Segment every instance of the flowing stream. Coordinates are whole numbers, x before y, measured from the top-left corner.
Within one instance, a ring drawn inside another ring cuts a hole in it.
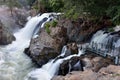
[[[32,71],[27,75],[25,80],[51,80],[52,77],[56,74],[57,74],[57,73],[59,69],[60,64],[65,60],[69,59],[75,56],[81,56],[79,55],[83,54],[81,50],[79,48],[79,53],[77,54],[71,55],[64,58],[61,58],[55,61],[55,59],[54,59],[50,61],[46,64],[41,67],[43,68],[37,69],[36,69]],[[64,46],[60,55],[58,56],[64,56],[66,51],[67,50],[65,46]]]
[[[33,17],[29,20],[24,28],[15,33],[14,34],[14,35],[16,38],[17,39],[10,44],[5,46],[0,46],[0,80],[24,80],[25,75],[33,69],[35,68],[34,65],[29,57],[28,57],[23,53],[24,49],[28,47],[31,39],[33,35],[36,31],[38,29],[43,27],[45,22],[50,21],[53,17],[49,15],[54,14],[52,13],[45,13],[40,16],[37,16]]]
[[[29,46],[31,38],[37,36],[35,36],[37,32],[38,32],[40,28],[43,28],[45,23],[55,18],[53,17],[59,15],[59,13],[43,13],[45,14],[35,16],[30,19],[29,20],[24,28],[13,34],[15,35],[16,40],[11,43],[11,44],[4,46],[0,46],[0,80],[49,80],[57,73],[60,63],[62,63],[64,60],[69,59],[74,56],[79,56],[83,53],[79,50],[79,54],[73,55],[71,55],[67,57],[54,61],[54,59],[50,61],[46,64],[42,66],[42,68],[37,69],[35,66],[35,64],[33,64],[30,58],[26,55],[25,56],[24,49],[27,48]],[[61,55],[58,56],[64,56],[67,49],[64,45],[62,52],[61,50]]]

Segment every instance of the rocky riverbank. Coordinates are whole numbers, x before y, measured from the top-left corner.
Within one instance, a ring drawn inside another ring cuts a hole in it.
[[[75,71],[71,72],[65,76],[57,76],[53,77],[53,79],[51,80],[120,80],[120,70],[119,72],[120,66],[110,65],[108,67],[104,67],[102,68],[97,72],[92,71],[91,69],[83,71]]]
[[[45,64],[52,59],[56,58],[56,60],[54,62],[59,59],[61,58],[61,56],[59,57],[57,57],[61,52],[63,46],[66,45],[67,49],[66,54],[63,56],[62,57],[66,57],[72,55],[72,54],[76,54],[80,51],[77,50],[81,47],[78,47],[78,44],[83,44],[90,41],[90,40],[94,33],[100,30],[108,28],[113,25],[109,18],[107,17],[103,17],[99,20],[93,21],[93,20],[81,18],[78,18],[78,20],[74,21],[66,19],[57,20],[57,22],[56,26],[51,25],[47,28],[45,27],[39,30],[37,37],[32,38],[31,42],[29,47],[25,49],[25,53],[40,67]],[[119,71],[120,67],[114,65],[114,61],[111,59],[102,57],[91,53],[87,53],[79,57],[72,57],[71,59],[65,60],[61,63],[59,68],[58,75],[59,76],[54,76],[52,80],[98,80],[108,80],[110,79],[119,80]],[[33,10],[33,12],[27,12],[24,10],[15,8],[14,10],[13,8],[13,15],[11,15],[9,10],[6,6],[3,10],[3,8],[0,8],[0,45],[6,45],[10,43],[15,40],[15,38],[13,34],[15,31],[23,27],[27,21],[27,17],[30,15],[34,15],[35,14]],[[114,35],[118,34],[117,37],[119,34],[119,30],[118,32],[114,32],[110,34],[113,35]]]
[[[49,29],[49,32],[47,32],[46,28],[41,29],[39,32],[37,37],[32,39],[30,46],[25,51],[26,54],[31,57],[31,59],[39,65],[39,67],[46,63],[50,60],[55,58],[56,57],[56,60],[61,58],[62,57],[57,57],[60,53],[63,46],[66,45],[67,48],[66,55],[62,56],[63,57],[69,56],[69,55],[78,53],[78,48],[77,44],[83,44],[90,41],[91,38],[93,34],[99,30],[110,28],[109,26],[113,26],[112,22],[106,17],[102,17],[100,21],[96,22],[94,22],[91,20],[85,20],[84,18],[80,18],[76,21],[66,20],[58,20],[58,22],[56,26],[51,26],[47,29]],[[111,77],[109,73],[107,73],[107,75],[102,74],[104,73],[106,74],[104,70],[101,74],[101,72],[104,68],[107,69],[109,68],[109,65],[112,65],[112,69],[114,67],[120,68],[118,66],[114,66],[113,67],[114,63],[113,59],[101,57],[102,56],[91,54],[93,53],[88,53],[90,54],[85,54],[79,57],[73,57],[70,59],[63,61],[63,63],[61,63],[59,68],[58,75],[61,75],[59,76],[54,76],[52,80],[96,80],[97,78],[100,80],[109,80],[110,78],[116,78],[116,80],[119,78],[115,76],[113,77]],[[113,76],[114,74],[116,75],[118,73],[113,73]],[[93,76],[95,77],[90,77]],[[113,72],[112,70],[111,72]]]
[[[56,21],[58,22],[56,26],[50,26],[48,29],[44,28],[39,31],[38,36],[37,38],[32,39],[31,43],[29,48],[24,51],[28,54],[27,55],[31,57],[33,61],[37,62],[37,64],[42,65],[49,61],[49,60],[55,58],[59,53],[60,55],[61,50],[63,46],[68,44],[72,42],[76,44],[77,43],[84,43],[90,40],[90,39],[95,32],[101,29],[106,28],[111,25],[112,25],[112,24],[108,18],[104,17],[99,22],[95,23],[90,20],[85,20],[84,18],[80,18],[76,21],[66,20],[60,20]],[[46,31],[49,30],[49,33]],[[76,49],[77,51],[77,48]]]
[[[13,14],[12,15],[8,7],[4,5],[1,5],[0,8],[0,45],[6,45],[10,43],[15,40],[15,38],[13,34],[15,32],[19,30],[19,29],[24,27],[27,21],[27,17],[31,14],[30,13],[23,9],[14,8],[13,10]]]

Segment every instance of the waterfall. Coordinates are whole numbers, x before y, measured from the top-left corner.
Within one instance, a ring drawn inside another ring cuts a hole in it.
[[[14,33],[14,35],[16,39],[16,41],[14,41],[10,44],[5,46],[0,46],[0,80],[24,80],[24,78],[29,72],[35,68],[35,66],[32,62],[30,58],[28,57],[23,53],[24,49],[28,47],[31,39],[34,35],[32,34],[37,33],[36,31],[44,26],[45,22],[47,22],[51,20],[51,18],[52,20],[54,15],[58,15],[54,13],[44,13],[44,14],[37,16],[33,17],[29,20],[25,26],[25,27],[18,31],[19,32]]]
[[[56,74],[57,74],[57,73],[59,69],[60,64],[65,60],[67,60],[75,56],[79,56],[83,53],[82,52],[79,48],[79,53],[77,54],[72,55],[62,58],[58,59],[54,62],[55,59],[54,59],[50,61],[46,64],[41,67],[40,69],[36,69],[30,72],[25,78],[25,80],[51,80],[52,77]],[[63,55],[64,53],[65,55],[66,50],[66,48],[65,50],[66,46],[64,46],[60,55],[59,56]]]
[[[115,34],[112,35],[111,33],[105,33],[105,32],[101,30],[97,32],[93,35],[93,36],[90,43],[90,46],[95,49],[98,50],[106,51],[107,53],[108,54],[112,56],[118,56],[120,51],[120,40],[119,35]]]

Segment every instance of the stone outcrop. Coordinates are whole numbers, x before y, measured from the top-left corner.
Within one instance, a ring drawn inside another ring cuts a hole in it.
[[[13,13],[15,21],[15,23],[21,27],[21,28],[24,27],[27,21],[27,17],[31,16],[30,15],[30,12],[23,9],[20,9],[16,8],[15,10],[14,8],[14,13]]]
[[[66,40],[66,29],[58,25],[57,27],[52,27],[50,28],[51,32],[52,33],[47,33],[45,29],[41,29],[41,30],[38,37],[33,39],[32,39],[29,49],[27,49],[25,50],[26,54],[28,54],[32,59],[34,61],[40,66],[41,66],[49,61],[49,60],[54,58],[58,56],[60,53],[63,46],[64,44],[65,46]]]
[[[58,74],[59,73],[58,75],[65,75],[70,72],[73,71],[82,71],[83,70],[83,66],[81,62],[82,62],[79,57],[72,57],[72,58],[68,60],[64,60],[62,64],[60,64],[59,70]]]
[[[81,43],[89,41],[93,34],[97,31],[101,29],[103,29],[113,25],[109,18],[105,17],[101,18],[101,20],[97,20],[95,21],[91,20],[87,20],[83,18],[79,18],[77,21],[65,20],[61,20],[59,24],[63,25],[66,29],[67,27],[67,34],[69,42],[74,42]]]
[[[120,71],[120,66],[110,65],[107,67],[105,67],[99,70],[99,72],[95,72],[91,70],[86,70],[82,72],[83,71],[74,71],[70,73],[65,76],[57,76],[53,77],[53,79],[51,80],[120,80],[120,73],[119,69]]]
[[[3,25],[1,21],[0,22],[0,45],[6,45],[10,43],[14,40],[15,40],[15,38],[9,30]]]
[[[30,12],[25,10],[26,9],[13,8],[12,15],[8,7],[6,6],[0,6],[0,19],[1,21],[8,30],[12,32],[15,32],[19,29],[24,27],[27,21],[27,17],[30,16]]]
[[[98,72],[101,68],[106,67],[111,64],[114,64],[112,60],[112,59],[107,58],[106,60],[105,58],[95,55],[97,54],[92,54],[88,53],[90,54],[86,54],[79,56],[81,57],[72,57],[71,59],[65,60],[60,64],[58,75],[65,75],[72,71],[80,71],[87,70],[91,70],[95,72]]]

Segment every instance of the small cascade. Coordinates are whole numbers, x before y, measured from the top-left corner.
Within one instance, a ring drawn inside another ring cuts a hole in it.
[[[44,24],[52,19],[54,15],[58,15],[55,13],[44,13],[44,14],[37,16],[31,18],[27,23],[24,28],[15,33],[14,34],[14,35],[16,39],[16,41],[14,41],[10,44],[5,46],[0,46],[0,80],[24,80],[24,78],[31,70],[35,69],[35,65],[34,65],[29,57],[23,53],[24,49],[28,47],[31,39],[32,38],[34,33],[37,33],[38,29],[43,28]]]
[[[90,43],[89,49],[90,48],[95,51],[97,52],[95,53],[101,53],[99,54],[105,57],[108,55],[112,57],[115,57],[115,64],[117,64],[119,59],[119,57],[118,57],[120,54],[120,39],[118,35],[117,34],[113,34],[113,35],[109,33],[105,33],[105,32],[101,30],[97,32],[95,33],[97,34],[94,34]]]
[[[58,59],[54,62],[55,59],[54,59],[50,61],[46,64],[41,67],[40,69],[36,69],[32,71],[26,76],[25,80],[35,80],[33,79],[38,80],[51,80],[52,77],[57,74],[57,73],[59,69],[60,64],[65,60],[67,60],[75,56],[79,56],[83,53],[82,52],[79,48],[79,53],[77,54],[72,55],[62,58]],[[66,46],[64,46],[60,55],[58,56],[62,56],[65,55],[66,51]]]
[[[120,41],[120,38],[115,35],[111,35],[108,33],[104,33],[106,32],[99,30],[101,31],[99,31],[95,34],[94,35],[92,38],[92,39],[90,43],[91,47],[96,49],[107,50],[109,52],[108,50],[112,50],[111,51],[116,49],[120,47],[120,43],[119,45]]]

